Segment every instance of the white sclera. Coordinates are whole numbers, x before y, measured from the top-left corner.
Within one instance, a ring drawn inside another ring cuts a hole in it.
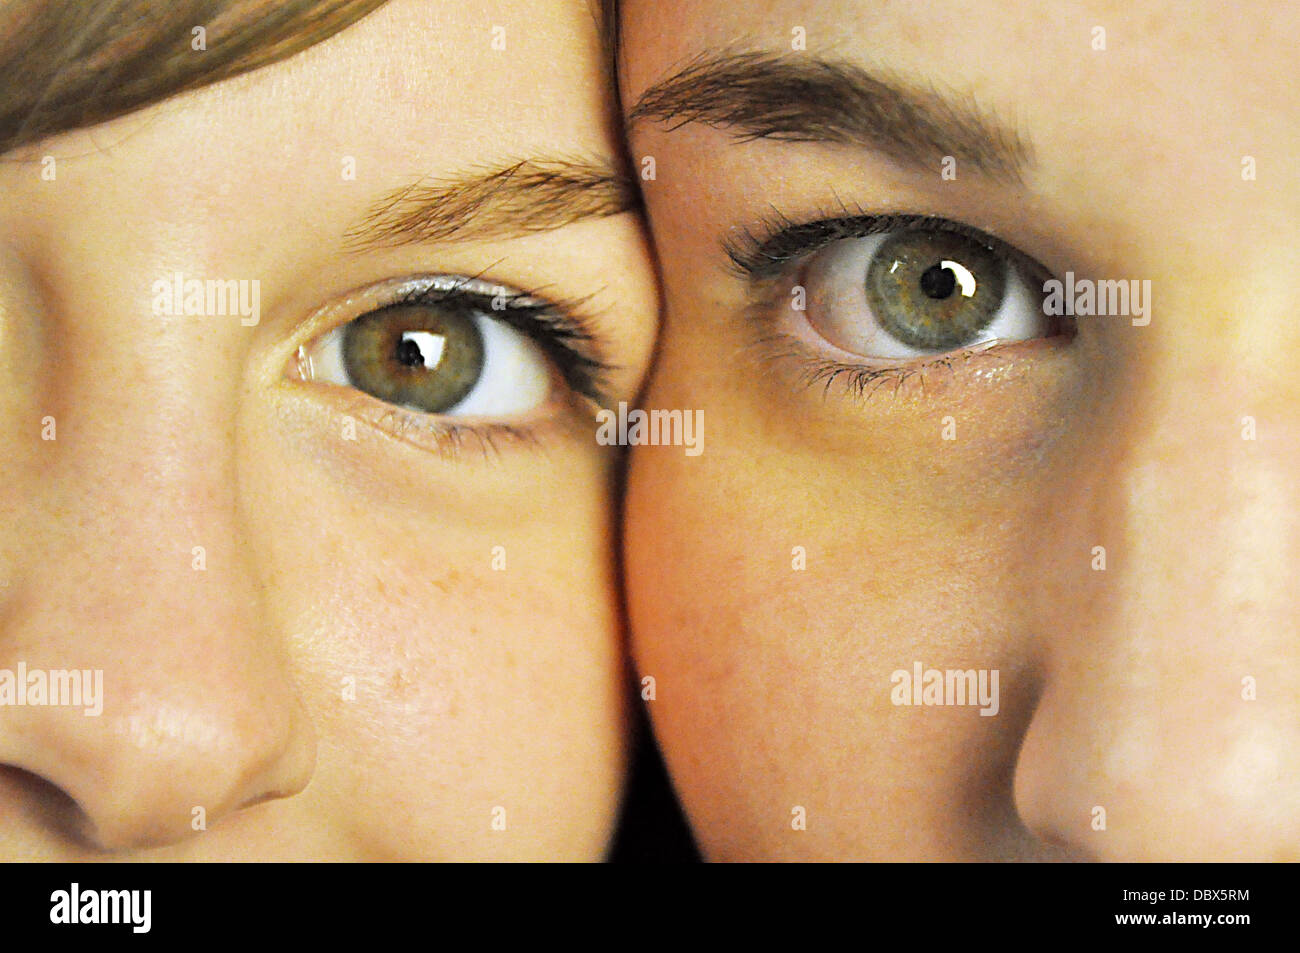
[[[809,307],[808,320],[816,332],[835,347],[855,356],[884,360],[906,360],[945,352],[918,349],[900,342],[883,328],[872,313],[867,301],[865,276],[878,249],[894,233],[883,233],[858,239],[844,239],[817,253],[809,263],[805,272]],[[1003,301],[993,319],[973,340],[962,346],[969,347],[994,341],[1024,340],[1048,336],[1053,326],[1049,317],[1043,313],[1023,276],[1013,263],[1007,262],[1007,278]]]
[[[538,344],[524,334],[500,320],[475,312],[473,318],[482,337],[484,350],[484,366],[471,391],[455,406],[439,412],[441,416],[506,417],[524,414],[544,404],[549,397],[552,385],[552,373],[549,361]],[[325,334],[308,352],[311,380],[351,387],[357,386],[348,376],[343,358],[344,325]],[[441,358],[446,339],[432,332],[408,331],[402,337],[414,340],[419,345],[427,367],[434,367]],[[430,412],[409,404],[408,409],[425,413]]]

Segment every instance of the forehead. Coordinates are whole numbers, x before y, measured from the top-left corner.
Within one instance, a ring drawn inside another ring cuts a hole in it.
[[[682,61],[702,49],[738,44],[750,48],[886,59],[899,70],[921,69],[941,75],[957,74],[1001,87],[996,78],[1008,76],[1020,90],[1031,77],[1044,78],[1050,70],[1054,88],[1072,79],[1096,80],[1096,75],[1077,76],[1067,69],[1095,61],[1149,68],[1152,75],[1173,62],[1193,62],[1207,51],[1242,55],[1270,35],[1263,16],[1249,17],[1210,0],[1165,0],[1140,6],[1108,0],[1083,7],[1068,0],[935,0],[922,4],[892,0],[825,0],[814,5],[798,0],[728,0],[707,6],[684,0],[622,0],[625,84],[634,91],[652,82],[664,65]],[[1298,15],[1288,8],[1271,10],[1267,20],[1275,24],[1278,16],[1295,21]],[[1084,56],[1097,51],[1097,29],[1104,30],[1106,58]],[[1280,55],[1285,44],[1269,43]]]
[[[1295,97],[1289,27],[1300,25],[1300,7],[1279,5],[1253,16],[1211,0],[1169,1],[1139,5],[1110,2],[1081,6],[1061,0],[935,0],[922,4],[881,0],[825,0],[814,5],[798,0],[728,1],[705,5],[683,0],[622,0],[622,84],[631,97],[702,50],[741,48],[879,63],[905,75],[923,76],[1033,111],[1035,102],[1069,96],[1082,105],[1099,104],[1119,95],[1121,104],[1197,95],[1197,106],[1207,106],[1201,94],[1214,92],[1235,105],[1270,92]],[[1190,110],[1181,120],[1196,121]]]
[[[308,226],[327,241],[342,241],[344,229],[378,196],[425,176],[466,175],[538,155],[597,159],[611,153],[612,94],[603,82],[599,34],[592,9],[584,0],[552,0],[531,4],[393,0],[351,27],[290,59],[162,102],[110,122],[60,135],[17,151],[23,162],[0,164],[0,183],[8,199],[0,214],[9,242],[36,249],[64,243],[70,220],[82,231],[135,229],[134,244],[141,254],[168,261],[184,250],[217,258],[266,248],[267,263]],[[58,160],[57,188],[43,182],[32,164],[47,155]]]
[[[624,0],[620,73],[624,102],[630,110],[647,90],[706,52],[759,50],[790,59],[841,61],[884,72],[916,89],[935,90],[957,104],[972,104],[1023,135],[1035,158],[1034,190],[1055,208],[1083,223],[1107,219],[1099,210],[1123,207],[1129,220],[1161,219],[1177,208],[1187,229],[1223,228],[1218,217],[1225,201],[1275,219],[1300,199],[1283,176],[1230,195],[1245,155],[1285,158],[1293,152],[1298,98],[1290,37],[1300,19],[1300,8],[1277,6],[1253,16],[1209,0],[1137,5],[1111,2],[1081,6],[1056,0],[1035,3],[940,0],[923,4],[869,0],[725,2],[703,5],[680,0]],[[634,128],[634,148],[665,150],[684,147],[685,138],[662,133],[670,124]]]
[[[609,96],[598,75],[602,61],[593,10],[582,0],[549,0],[534,5],[393,0],[349,28],[290,59],[154,105],[110,123],[57,137],[56,150],[40,143],[35,151],[73,157],[112,146],[115,150],[158,145],[161,137],[179,169],[200,158],[210,167],[215,156],[244,157],[267,142],[277,143],[279,151],[307,158],[340,153],[386,157],[397,151],[432,167],[473,154],[510,155],[523,143],[540,152],[572,151],[575,141],[593,145],[607,143]]]

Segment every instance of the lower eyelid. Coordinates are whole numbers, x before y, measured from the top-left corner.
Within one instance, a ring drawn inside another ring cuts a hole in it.
[[[421,415],[395,408],[370,419],[373,425],[395,438],[424,449],[435,449],[446,457],[459,458],[467,451],[480,453],[485,457],[500,455],[507,445],[535,446],[540,442],[537,434],[528,428],[499,423],[466,425],[450,421],[434,423],[425,419]]]
[[[910,361],[871,365],[853,356],[847,361],[830,358],[819,345],[812,345],[788,332],[776,331],[760,335],[753,341],[760,361],[780,366],[796,386],[822,392],[822,397],[830,397],[833,391],[861,400],[890,399],[918,400],[962,393],[961,389],[973,383],[990,385],[1010,382],[1034,373],[1034,359],[1061,348],[1066,335],[1007,341],[990,341],[938,355],[927,355]]]
[[[402,408],[348,386],[317,382],[293,375],[285,382],[291,386],[310,388],[314,399],[327,403],[330,434],[346,442],[361,442],[367,429],[382,441],[393,441],[426,452],[435,452],[448,459],[497,458],[513,449],[544,449],[558,442],[594,435],[594,422],[589,429],[579,407],[590,402],[560,385],[551,399],[535,413],[517,421],[448,417]]]

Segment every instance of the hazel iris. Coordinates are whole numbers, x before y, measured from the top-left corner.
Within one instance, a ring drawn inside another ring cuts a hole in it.
[[[880,245],[867,268],[864,284],[869,305],[880,327],[903,344],[922,350],[953,350],[970,342],[993,321],[1002,304],[1006,290],[1008,265],[994,250],[960,233],[913,229],[892,234]]]
[[[396,305],[366,314],[347,324],[342,341],[342,357],[348,376],[354,386],[382,400],[430,413],[443,413],[455,407],[471,393],[484,371],[485,344],[472,310],[449,303],[444,306]]]

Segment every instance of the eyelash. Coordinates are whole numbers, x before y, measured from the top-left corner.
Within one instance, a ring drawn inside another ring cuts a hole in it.
[[[433,283],[417,284],[398,294],[387,296],[353,318],[399,306],[435,306],[448,303],[477,310],[494,320],[502,321],[534,341],[557,370],[569,392],[569,404],[586,401],[598,406],[608,403],[607,379],[618,367],[605,359],[605,346],[593,331],[585,312],[591,298],[543,298],[539,292],[513,291],[478,276],[458,278],[450,287]],[[357,393],[357,406],[363,417],[392,436],[424,446],[429,445],[448,458],[458,458],[468,446],[477,446],[485,457],[502,452],[501,443],[537,444],[539,435],[528,425],[499,422],[471,423],[382,403],[368,395]],[[491,286],[492,292],[475,290],[471,285]],[[501,307],[492,307],[499,298]]]
[[[955,232],[991,247],[1028,276],[1049,276],[1045,267],[1009,244],[974,227],[937,216],[913,214],[853,214],[823,217],[799,223],[777,212],[751,227],[740,227],[723,241],[723,249],[736,276],[758,287],[790,277],[798,265],[813,254],[841,240],[859,238],[901,229]],[[801,377],[807,387],[822,385],[824,394],[839,380],[856,398],[871,399],[885,382],[894,381],[893,396],[898,396],[904,383],[914,378],[923,390],[928,376],[942,368],[952,372],[954,361],[995,360],[999,357],[997,346],[979,345],[899,365],[875,367],[834,361],[810,352],[802,342],[787,334],[778,333],[762,337],[758,343],[770,348],[774,357],[797,357],[803,365]],[[770,300],[756,302],[755,313],[766,313]]]
[[[778,213],[762,220],[754,228],[740,227],[738,236],[728,236],[722,247],[736,274],[755,283],[782,277],[795,265],[813,253],[840,240],[858,238],[901,229],[913,229],[937,232],[954,232],[991,247],[1029,274],[1046,273],[1043,266],[1018,249],[987,233],[959,222],[935,216],[913,214],[857,215],[819,218],[809,222],[797,223]]]
[[[990,345],[980,345],[951,352],[902,365],[875,367],[834,361],[808,353],[802,343],[785,334],[762,338],[758,343],[771,347],[775,357],[795,356],[802,364],[801,382],[809,387],[822,386],[825,394],[838,380],[854,396],[869,400],[886,383],[893,381],[895,386],[891,395],[898,396],[903,384],[914,378],[924,394],[925,381],[941,368],[952,372],[955,362],[998,358],[998,349]],[[793,349],[795,353],[775,350],[778,344]]]
[[[478,311],[519,331],[539,346],[560,372],[566,384],[573,392],[599,404],[606,401],[606,378],[615,368],[604,360],[600,343],[580,315],[590,299],[544,299],[533,293],[506,291],[502,294],[480,292],[467,287],[470,281],[481,282],[479,278],[465,280],[449,288],[440,288],[432,285],[418,286],[398,296],[375,310],[399,306],[419,306],[432,307],[449,302]],[[504,306],[493,307],[499,298]]]

